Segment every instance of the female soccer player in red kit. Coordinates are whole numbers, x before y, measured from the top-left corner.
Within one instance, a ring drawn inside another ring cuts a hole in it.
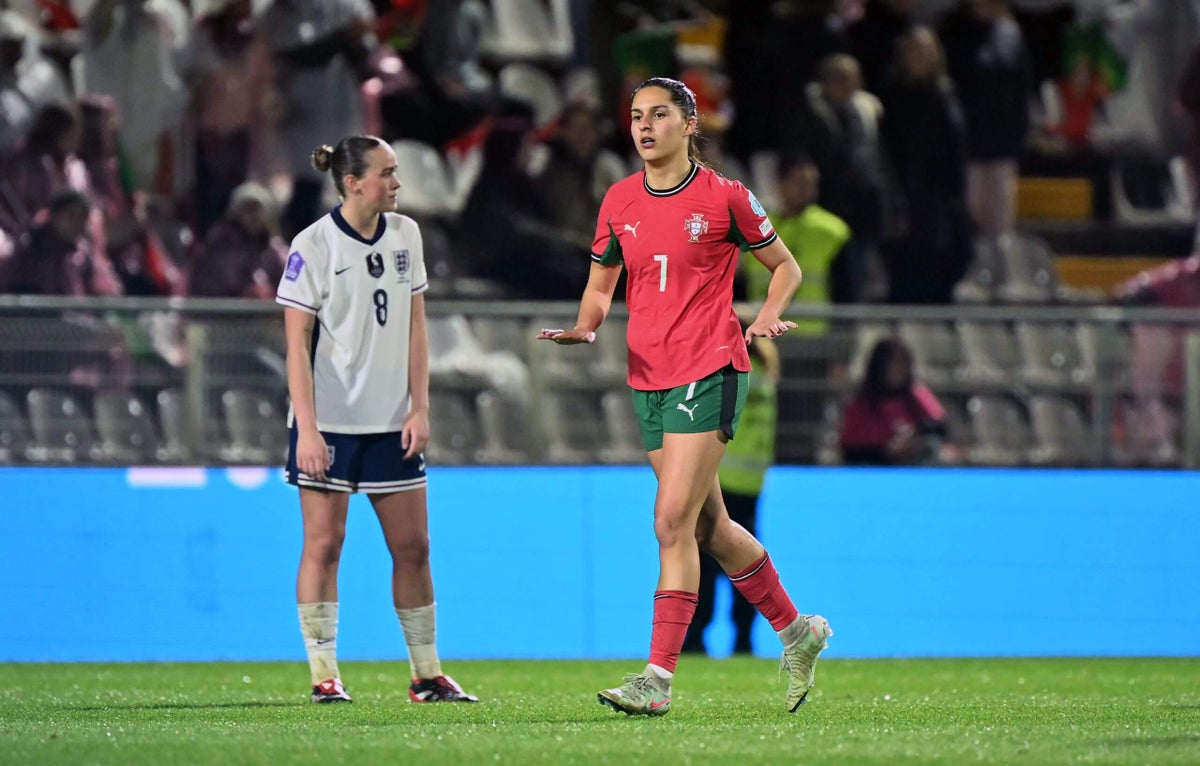
[[[695,95],[680,81],[655,77],[642,83],[633,93],[631,133],[645,170],[612,185],[602,203],[592,253],[593,263],[573,330],[542,330],[537,337],[563,344],[591,343],[609,310],[622,265],[627,269],[628,379],[649,460],[659,482],[654,508],[654,527],[659,546],[660,573],[656,590],[649,663],[642,673],[626,677],[624,685],[599,692],[599,702],[630,715],[665,715],[671,707],[671,682],[685,634],[696,608],[701,550],[715,557],[738,590],[765,616],[783,640],[783,668],[788,672],[787,709],[795,712],[813,685],[815,661],[832,632],[823,616],[798,614],[762,544],[728,517],[716,479],[726,440],[734,438],[747,391],[748,343],[753,336],[775,338],[796,325],[779,318],[800,282],[801,272],[788,248],[778,239],[759,201],[740,183],[723,178],[696,159],[694,146],[697,118]],[[732,306],[732,287],[740,250],[747,247],[772,274],[766,301],[744,335]]]

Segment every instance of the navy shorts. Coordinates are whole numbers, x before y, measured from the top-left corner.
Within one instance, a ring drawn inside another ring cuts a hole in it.
[[[346,434],[321,432],[333,458],[323,481],[298,471],[296,464],[297,429],[294,424],[289,430],[289,452],[285,471],[287,483],[303,487],[340,492],[388,493],[426,487],[425,459],[422,453],[406,461],[399,431],[377,434]]]

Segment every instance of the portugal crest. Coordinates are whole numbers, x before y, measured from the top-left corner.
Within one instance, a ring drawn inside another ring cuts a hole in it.
[[[699,213],[692,213],[690,218],[685,220],[684,224],[684,228],[690,237],[688,241],[696,243],[700,242],[700,235],[708,232],[709,222],[705,220],[703,214]]]

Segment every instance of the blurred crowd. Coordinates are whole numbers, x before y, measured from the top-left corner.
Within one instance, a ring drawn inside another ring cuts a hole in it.
[[[432,274],[453,274],[480,295],[538,299],[576,297],[584,284],[598,203],[609,184],[638,167],[625,132],[630,85],[652,75],[679,76],[697,92],[707,162],[755,189],[807,274],[802,301],[949,303],[972,258],[974,237],[1001,237],[1015,226],[1019,164],[1032,154],[1094,164],[1095,155],[1127,150],[1200,158],[1197,64],[1187,64],[1200,30],[1192,0],[832,0],[592,3],[576,0],[6,0],[0,14],[0,292],[70,295],[173,295],[272,298],[289,238],[337,203],[330,184],[308,165],[313,147],[364,131],[394,142],[431,147],[446,176],[445,201],[424,221]],[[435,168],[404,165],[400,180],[420,193]],[[746,280],[739,296],[753,299],[762,286]]]

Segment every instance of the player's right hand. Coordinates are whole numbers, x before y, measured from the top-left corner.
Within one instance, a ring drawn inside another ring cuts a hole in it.
[[[298,470],[318,480],[324,480],[330,464],[328,448],[320,432],[316,430],[306,431],[302,429],[298,435],[296,451],[296,461]]]
[[[572,345],[582,343],[594,343],[596,338],[595,332],[582,328],[576,328],[569,330],[542,328],[536,335],[536,339],[542,339],[551,340],[561,345]]]

